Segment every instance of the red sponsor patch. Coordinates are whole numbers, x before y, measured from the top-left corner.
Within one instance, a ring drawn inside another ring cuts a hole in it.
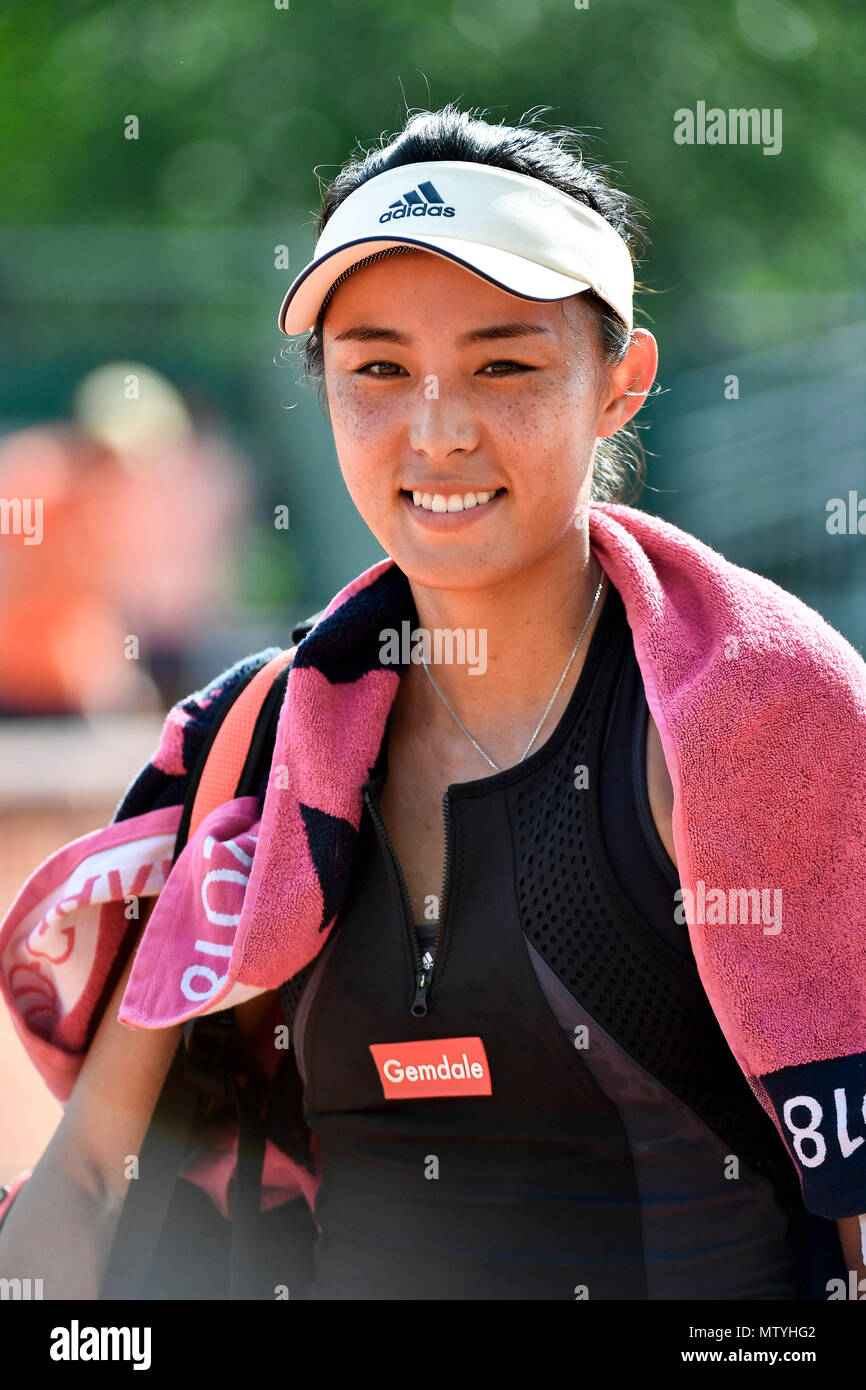
[[[451,1038],[369,1045],[380,1079],[386,1100],[440,1096],[491,1095],[492,1089],[488,1059],[480,1036]]]

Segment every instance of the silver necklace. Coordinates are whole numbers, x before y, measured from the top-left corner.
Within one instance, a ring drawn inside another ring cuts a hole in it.
[[[590,611],[564,670],[542,716],[519,761],[523,761],[529,752],[551,708],[578,650],[596,609],[604,581],[604,572],[602,572]],[[456,722],[477,750],[496,771],[500,770],[498,766],[484,751],[466,728],[442,693],[432,676],[422,653],[422,662],[425,671],[434,689]]]

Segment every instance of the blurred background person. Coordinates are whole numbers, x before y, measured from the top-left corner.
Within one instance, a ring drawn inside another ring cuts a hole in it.
[[[123,660],[126,624],[113,584],[118,523],[123,518],[125,478],[122,464],[113,450],[73,425],[34,427],[0,441],[0,496],[33,508],[41,523],[31,534],[7,532],[0,539],[0,712],[5,717],[67,716],[128,708],[154,707],[159,696],[140,664]]]
[[[179,393],[164,377],[139,363],[109,363],[84,377],[75,395],[74,421],[17,431],[0,442],[0,491],[11,519],[0,544],[0,715],[59,716],[165,708],[185,693],[198,631],[232,595],[237,542],[243,534],[252,496],[241,459],[213,428],[198,430]]]
[[[196,422],[180,394],[165,377],[141,364],[116,362],[102,366],[83,379],[75,395],[75,414],[90,436],[112,450],[122,470],[122,506],[117,512],[111,579],[112,592],[125,617],[127,632],[139,638],[141,654],[164,707],[173,703],[197,683],[190,669],[199,634],[231,600],[236,587],[235,567],[240,557],[254,497],[246,462],[206,417]]]

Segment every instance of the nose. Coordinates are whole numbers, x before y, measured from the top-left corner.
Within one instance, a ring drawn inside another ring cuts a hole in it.
[[[462,393],[441,376],[432,373],[424,376],[411,404],[408,425],[409,444],[415,452],[432,460],[439,458],[446,459],[456,451],[469,454],[477,447],[480,437],[480,425],[475,411]]]

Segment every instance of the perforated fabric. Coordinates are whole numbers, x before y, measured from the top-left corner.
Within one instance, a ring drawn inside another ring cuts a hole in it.
[[[672,893],[659,924],[638,912],[614,870],[602,836],[599,797],[605,726],[612,691],[623,663],[635,660],[622,602],[616,591],[609,592],[605,615],[610,621],[608,649],[590,701],[583,705],[547,776],[519,783],[509,791],[515,829],[516,889],[524,933],[572,995],[631,1056],[686,1103],[749,1164],[775,1181],[789,1210],[799,1210],[799,1188],[794,1169],[772,1122],[756,1101],[722,1034],[701,984],[693,956],[673,949],[669,939],[676,905]],[[587,766],[589,787],[576,786],[576,766]],[[686,925],[681,926],[683,944],[688,942]]]

